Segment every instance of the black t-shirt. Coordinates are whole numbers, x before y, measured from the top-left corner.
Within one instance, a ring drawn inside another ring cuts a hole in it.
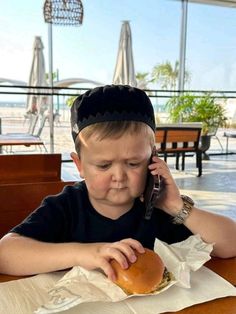
[[[138,199],[136,199],[132,208],[122,216],[115,220],[105,217],[97,212],[89,201],[87,188],[84,181],[72,186],[66,186],[61,193],[55,196],[49,196],[44,199],[39,207],[20,224],[13,228],[10,232],[15,232],[22,235],[46,242],[60,243],[61,242],[78,242],[82,243],[105,242],[113,242],[128,238],[133,238],[138,240],[147,248],[153,249],[155,237],[170,244],[181,241],[192,235],[191,231],[183,225],[176,225],[171,222],[172,217],[158,209],[154,209],[152,216],[150,220],[145,220],[144,215],[145,209],[143,203]]]

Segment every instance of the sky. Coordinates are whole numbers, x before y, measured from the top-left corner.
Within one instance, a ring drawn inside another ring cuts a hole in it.
[[[59,71],[59,79],[73,78],[73,77],[90,79],[106,84],[112,83],[113,74],[116,62],[121,25],[123,20],[129,20],[132,32],[134,63],[136,72],[152,72],[153,67],[168,60],[173,64],[179,57],[181,9],[181,2],[176,0],[147,0],[143,1],[131,0],[82,0],[84,11],[83,23],[80,27],[64,26],[53,26],[53,69]],[[236,9],[192,3],[188,5],[188,20],[186,58],[186,67],[191,75],[191,80],[186,88],[200,90],[235,90],[236,86]],[[0,78],[28,81],[32,59],[32,49],[35,36],[41,36],[44,46],[45,65],[48,72],[48,25],[44,22],[43,13],[43,7],[44,1],[36,0],[32,1],[22,0],[16,0],[6,1],[0,0]]]

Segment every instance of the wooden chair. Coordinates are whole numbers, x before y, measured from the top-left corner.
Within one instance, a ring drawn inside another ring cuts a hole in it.
[[[10,231],[11,228],[18,224],[40,205],[41,202],[46,196],[58,194],[67,185],[73,185],[75,182],[52,181],[50,182],[41,182],[10,184],[0,184],[0,201],[1,199],[0,208],[0,238],[5,234]]]
[[[28,215],[39,206],[42,200],[49,195],[54,195],[62,191],[63,187],[66,185],[71,185],[75,182],[63,182],[61,179],[61,154],[35,154],[31,155],[0,155],[0,234],[0,238],[14,226],[18,224]]]
[[[199,145],[200,136],[202,127],[202,123],[195,123],[187,124],[181,123],[179,124],[161,124],[156,127],[156,146],[158,152],[164,155],[164,160],[167,161],[167,157],[171,155],[176,155],[176,169],[179,169],[179,157],[182,156],[182,165],[181,169],[184,170],[185,168],[185,161],[186,153],[196,153],[196,166],[198,169],[198,176],[202,176],[202,151]]]
[[[28,154],[24,155],[0,155],[0,184],[6,184],[24,182],[24,183],[31,182],[36,182],[61,181],[61,154]]]
[[[29,113],[27,113],[24,115],[25,119],[23,125],[25,125],[26,120],[29,120],[29,125],[27,133],[6,133],[9,134],[21,134],[23,135],[28,134],[33,135],[35,131],[36,126],[39,118],[39,114]]]

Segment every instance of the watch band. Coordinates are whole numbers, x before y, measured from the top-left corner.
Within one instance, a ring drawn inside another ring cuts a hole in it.
[[[194,205],[194,201],[189,197],[185,195],[181,195],[181,197],[183,201],[183,207],[175,217],[174,217],[172,222],[175,224],[183,224],[187,218],[189,216]]]

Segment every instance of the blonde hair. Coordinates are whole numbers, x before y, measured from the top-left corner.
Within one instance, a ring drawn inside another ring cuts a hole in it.
[[[110,138],[118,139],[119,138],[126,133],[126,132],[130,134],[143,133],[143,136],[149,138],[150,142],[150,146],[153,147],[155,143],[155,135],[152,129],[146,123],[134,121],[108,121],[106,122],[96,123],[88,126],[83,129],[79,134],[76,139],[75,144],[75,148],[78,155],[80,155],[82,143],[80,139],[80,133],[86,141],[88,139],[92,136],[95,136],[98,141],[102,141],[103,139]]]

